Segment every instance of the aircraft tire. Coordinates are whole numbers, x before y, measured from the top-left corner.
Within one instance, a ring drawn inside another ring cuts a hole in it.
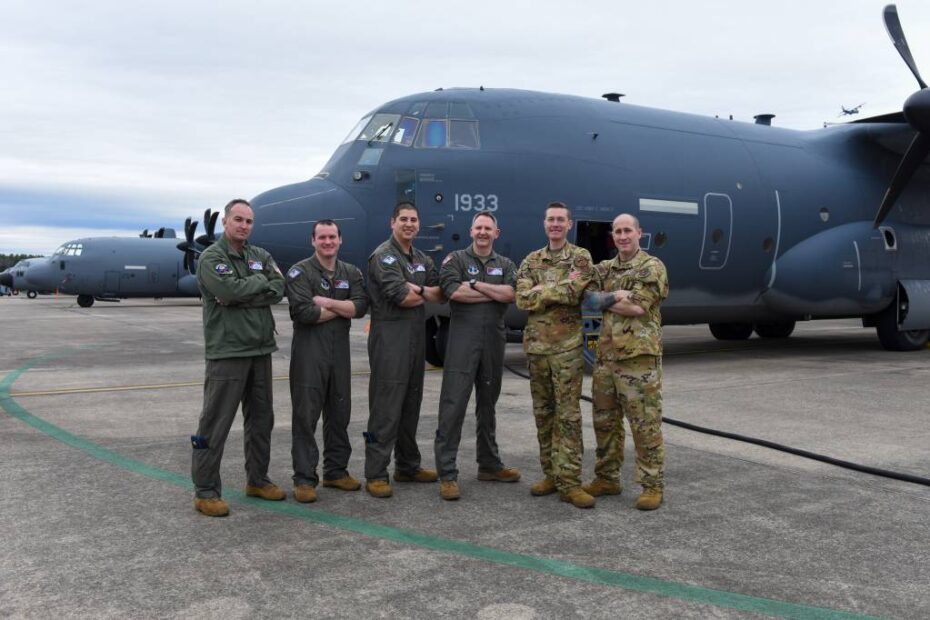
[[[425,356],[426,361],[433,366],[438,367],[443,366],[449,335],[449,319],[444,317],[432,317],[426,320],[425,328],[426,332],[425,345],[426,345]]]
[[[793,333],[796,324],[795,321],[786,321],[788,322],[770,323],[762,323],[754,325],[754,330],[759,337],[763,338],[778,339],[787,338]]]
[[[752,335],[753,329],[753,325],[749,323],[710,323],[709,327],[712,334],[717,340],[746,340]]]
[[[921,330],[899,331],[897,327],[897,311],[896,302],[892,304],[878,315],[875,325],[878,338],[883,348],[889,351],[912,351],[924,349],[930,339],[930,330]]]
[[[32,290],[28,290],[30,291],[27,291],[27,296],[29,299],[33,299],[37,297],[37,291]]]
[[[90,295],[78,295],[77,302],[80,307],[86,308],[91,307],[94,303],[94,298]]]

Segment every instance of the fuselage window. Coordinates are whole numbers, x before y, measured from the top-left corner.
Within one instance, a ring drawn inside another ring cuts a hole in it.
[[[364,127],[368,124],[371,119],[371,116],[366,116],[359,121],[355,127],[351,130],[342,143],[343,144],[353,141],[357,138]]]
[[[419,122],[418,118],[404,117],[399,123],[392,139],[392,143],[404,146],[410,146],[413,142]]]
[[[447,121],[443,119],[425,119],[422,124],[417,140],[416,146],[424,148],[441,148],[446,146]]]
[[[458,148],[475,149],[479,148],[478,131],[478,121],[454,120],[450,120],[450,129],[449,146],[452,148]]]
[[[371,120],[359,136],[357,140],[366,140],[370,142],[387,142],[389,139],[393,130],[397,125],[401,115],[393,114],[375,114]]]

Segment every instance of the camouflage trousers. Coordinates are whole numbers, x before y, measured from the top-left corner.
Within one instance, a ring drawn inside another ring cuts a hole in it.
[[[599,361],[594,371],[592,388],[593,404],[593,422],[597,444],[595,472],[597,477],[614,482],[620,482],[620,471],[624,458],[625,435],[623,417],[628,419],[635,446],[636,458],[635,481],[646,488],[663,489],[665,452],[661,428],[662,418],[662,357],[642,355],[630,359],[615,361]]]
[[[553,481],[561,493],[581,485],[581,475],[583,447],[580,401],[584,364],[581,347],[569,351],[550,355],[527,354],[530,376],[530,386],[540,451],[540,463],[545,476]]]

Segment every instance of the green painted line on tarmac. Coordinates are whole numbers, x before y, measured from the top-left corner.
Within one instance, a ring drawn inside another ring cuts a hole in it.
[[[741,594],[577,564],[560,560],[522,554],[378,524],[286,502],[270,502],[245,496],[243,492],[227,492],[228,499],[270,512],[386,540],[565,578],[704,604],[780,617],[803,619],[847,619],[872,617],[842,611]],[[58,427],[32,414],[16,402],[10,395],[13,383],[26,371],[49,360],[73,354],[76,350],[65,350],[36,357],[5,376],[0,383],[0,407],[10,415],[50,437],[98,459],[131,472],[193,491],[192,482],[188,476],[157,468],[122,455]]]

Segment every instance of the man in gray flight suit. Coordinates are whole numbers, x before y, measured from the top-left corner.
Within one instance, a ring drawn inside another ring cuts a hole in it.
[[[445,296],[450,300],[451,322],[445,358],[435,445],[435,458],[440,477],[440,498],[454,501],[461,496],[457,478],[456,457],[469,398],[474,386],[476,397],[478,479],[485,481],[517,482],[520,478],[520,471],[504,466],[499,456],[495,433],[495,405],[500,394],[506,336],[503,318],[508,306],[515,299],[516,267],[511,260],[494,252],[493,245],[500,233],[495,216],[489,211],[481,211],[474,216],[470,232],[473,243],[468,248],[450,253],[443,261],[440,273],[440,283]]]
[[[268,252],[247,242],[253,228],[253,212],[247,200],[235,199],[226,205],[223,221],[224,235],[203,252],[198,261],[197,276],[202,296],[206,363],[203,407],[196,435],[192,436],[192,477],[195,488],[194,508],[207,516],[226,516],[230,509],[221,496],[220,464],[226,440],[236,412],[241,402],[244,422],[245,467],[247,474],[246,494],[268,500],[284,500],[285,493],[267,478],[273,417],[271,353],[277,350],[274,334],[275,325],[270,306],[280,301],[284,291],[284,279]]]
[[[287,295],[294,327],[290,367],[290,384],[292,404],[292,446],[294,497],[300,503],[316,502],[316,487],[319,481],[316,471],[319,453],[314,434],[322,410],[324,451],[323,486],[356,492],[361,485],[347,470],[351,449],[347,430],[351,412],[351,380],[349,334],[351,319],[363,317],[369,305],[360,269],[336,258],[343,238],[336,222],[326,219],[314,223],[311,240],[315,251],[312,256],[294,265],[287,273]]]
[[[422,469],[416,434],[422,397],[423,375],[425,368],[425,301],[441,303],[444,299],[438,285],[438,276],[432,259],[412,245],[420,227],[418,211],[413,203],[397,204],[390,220],[392,236],[373,251],[369,259],[369,289],[371,304],[371,324],[368,341],[370,369],[368,429],[366,433],[366,490],[374,497],[386,498],[393,494],[387,471],[393,450],[395,461],[394,480],[400,482],[434,482],[439,478],[434,470]]]

